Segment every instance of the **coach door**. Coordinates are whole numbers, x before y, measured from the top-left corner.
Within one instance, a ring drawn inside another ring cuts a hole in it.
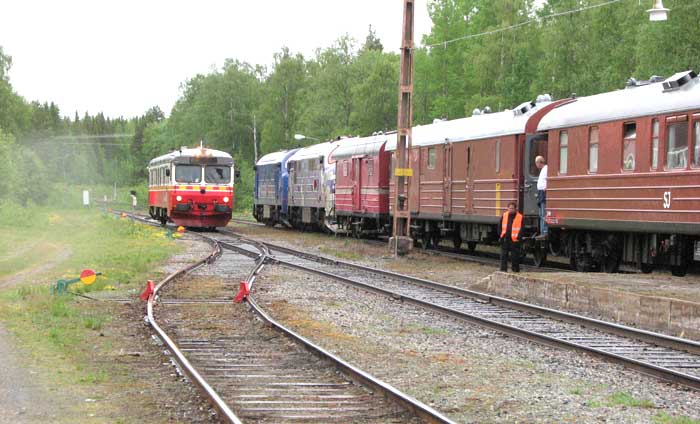
[[[539,215],[538,200],[538,196],[537,183],[540,171],[535,164],[535,157],[540,156],[547,157],[547,134],[540,134],[538,135],[528,135],[526,140],[523,168],[524,181],[522,213],[525,215]]]
[[[444,155],[443,189],[443,215],[447,217],[451,216],[452,206],[452,157],[452,145],[448,143],[444,145],[443,153]]]
[[[469,214],[473,213],[473,184],[472,155],[473,157],[472,147],[467,144],[465,161],[466,165],[465,188],[465,209],[464,213]]]
[[[352,191],[353,199],[353,210],[358,212],[361,208],[361,202],[362,180],[362,169],[361,165],[362,159],[361,157],[352,157],[353,173],[353,187]]]

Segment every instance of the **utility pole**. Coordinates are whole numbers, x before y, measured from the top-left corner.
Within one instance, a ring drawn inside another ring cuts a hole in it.
[[[410,155],[412,131],[413,91],[413,81],[414,67],[413,63],[414,31],[414,0],[404,0],[404,10],[401,51],[397,134],[396,165],[394,176],[395,194],[393,216],[393,233],[390,239],[390,247],[396,255],[403,255],[409,252],[413,247],[413,242],[410,232],[410,185],[413,172],[410,162]]]

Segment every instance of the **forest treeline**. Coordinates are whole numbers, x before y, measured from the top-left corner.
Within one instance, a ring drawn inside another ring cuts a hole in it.
[[[9,178],[0,179],[0,197],[42,202],[45,197],[25,181],[58,181],[70,184],[145,184],[145,167],[149,159],[181,146],[205,145],[232,153],[243,176],[237,189],[238,208],[250,208],[255,156],[335,137],[345,135],[362,135],[395,128],[398,94],[399,46],[385,46],[370,27],[366,39],[357,41],[345,35],[307,57],[283,47],[273,57],[274,63],[268,67],[228,58],[220,69],[194,76],[181,85],[181,96],[167,116],[155,106],[139,117],[110,119],[101,114],[63,117],[56,104],[28,103],[14,92],[7,77],[11,58],[0,50],[0,166]],[[415,51],[414,124],[425,124],[436,118],[454,119],[470,115],[473,108],[507,109],[546,92],[559,99],[575,93],[580,96],[624,88],[627,78],[647,79],[652,75],[668,76],[684,69],[700,69],[700,56],[696,42],[700,37],[700,4],[695,0],[666,0],[665,6],[672,10],[667,22],[649,22],[647,13],[652,1],[625,0],[588,10],[608,0],[549,0],[537,7],[533,0],[428,0],[428,10],[434,26]],[[302,141],[295,140],[294,133],[310,137]],[[576,13],[562,13],[576,9],[587,9]]]

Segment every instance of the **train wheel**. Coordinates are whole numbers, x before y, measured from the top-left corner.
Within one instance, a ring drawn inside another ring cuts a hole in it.
[[[645,263],[641,263],[640,268],[640,269],[642,273],[647,274],[652,273],[654,266],[653,264]]]
[[[477,246],[477,242],[473,241],[468,241],[467,244],[467,248],[469,253],[472,254],[474,253]]]
[[[539,268],[542,267],[546,264],[547,252],[546,248],[542,246],[536,246],[533,252],[533,257],[535,266]]]
[[[422,249],[426,250],[427,249],[430,247],[430,240],[431,238],[429,233],[427,232],[423,232],[421,235],[421,245]]]
[[[453,245],[456,250],[458,250],[460,249],[462,244],[462,240],[459,234],[457,233],[456,232],[453,236]]]
[[[609,273],[615,273],[619,271],[620,260],[618,256],[613,254],[604,257],[602,267],[604,272]]]
[[[270,219],[264,221],[265,226],[270,227],[274,227],[276,223],[274,220]]]
[[[434,248],[438,248],[439,244],[440,246],[441,239],[441,235],[439,231],[439,229],[431,234],[431,240],[433,247]]]
[[[687,262],[684,262],[680,265],[673,265],[670,267],[671,269],[672,276],[683,277],[687,274],[688,266]]]

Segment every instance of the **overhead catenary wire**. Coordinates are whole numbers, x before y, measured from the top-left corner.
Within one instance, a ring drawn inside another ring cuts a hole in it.
[[[541,21],[556,18],[562,16],[569,15],[622,2],[624,0],[610,0],[605,2],[593,5],[590,5],[566,11],[552,13],[550,14],[536,17],[523,22],[474,34],[471,34],[423,46],[423,47],[427,48],[442,47],[447,48],[448,45],[456,42],[495,34],[515,29]]]

